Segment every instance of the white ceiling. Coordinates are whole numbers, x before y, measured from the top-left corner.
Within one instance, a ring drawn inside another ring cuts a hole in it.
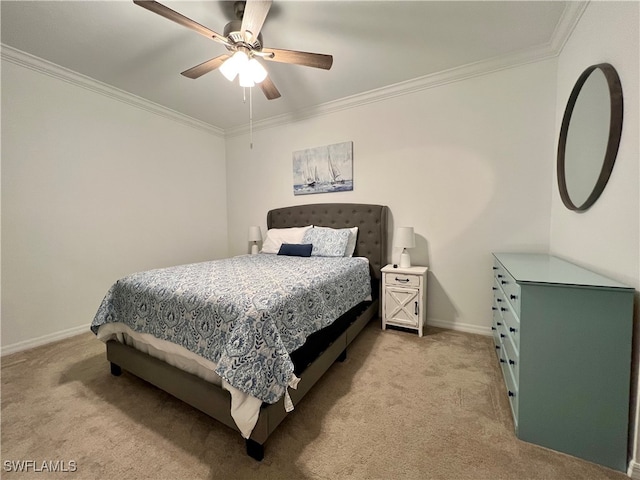
[[[402,82],[500,58],[519,58],[550,51],[568,35],[567,11],[571,10],[572,2],[550,1],[275,1],[262,30],[264,46],[268,47],[331,54],[334,58],[333,68],[328,71],[295,65],[263,62],[283,97],[267,101],[258,88],[253,91],[253,121],[312,109],[316,106]],[[216,70],[195,80],[183,77],[180,72],[225,52],[224,46],[127,1],[1,1],[1,44],[48,61],[224,130],[248,124],[248,104],[243,104],[243,88],[229,82]],[[232,2],[160,1],[164,4],[219,33],[232,18]]]

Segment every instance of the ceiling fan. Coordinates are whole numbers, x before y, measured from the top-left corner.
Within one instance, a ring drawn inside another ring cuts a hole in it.
[[[241,86],[252,86],[257,83],[268,100],[280,98],[280,93],[257,58],[276,62],[294,64],[329,70],[333,62],[333,57],[329,55],[263,47],[261,30],[273,0],[257,0],[237,1],[233,4],[236,18],[225,26],[223,36],[213,31],[156,1],[134,0],[135,4],[193,30],[202,35],[224,45],[230,53],[220,55],[180,73],[189,78],[195,79],[218,68],[225,77],[232,81],[238,76]]]

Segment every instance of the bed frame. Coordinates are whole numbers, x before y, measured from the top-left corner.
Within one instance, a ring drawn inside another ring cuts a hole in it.
[[[386,206],[368,204],[326,203],[286,207],[272,210],[267,213],[267,228],[297,227],[311,225],[341,228],[357,226],[359,230],[356,248],[354,255],[368,257],[370,264],[374,300],[340,336],[314,361],[301,374],[297,389],[288,390],[292,401],[295,406],[336,360],[345,360],[346,348],[361,331],[368,322],[378,314],[379,285],[381,277],[381,269],[387,262],[387,220],[388,210]],[[120,375],[123,369],[167,392],[188,404],[234,429],[238,429],[230,413],[231,398],[229,392],[194,375],[190,374],[126,345],[109,340],[106,345],[107,358],[111,363],[111,373],[116,376]],[[287,415],[282,397],[278,402],[261,408],[259,418],[246,445],[248,455],[257,460],[264,458],[264,444],[269,436]]]

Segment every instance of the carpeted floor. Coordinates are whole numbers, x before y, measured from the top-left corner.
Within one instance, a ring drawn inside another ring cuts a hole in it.
[[[265,459],[260,463],[246,456],[244,441],[238,433],[127,373],[118,378],[110,375],[103,344],[90,333],[2,358],[1,379],[1,440],[2,478],[133,479],[489,479],[628,479],[625,474],[517,440],[514,434],[508,403],[490,338],[429,327],[425,337],[398,330],[382,331],[374,320],[350,347],[347,361],[335,364],[266,442]],[[58,467],[76,472],[15,472],[10,470],[23,460],[33,460],[40,471],[44,462],[59,462]]]

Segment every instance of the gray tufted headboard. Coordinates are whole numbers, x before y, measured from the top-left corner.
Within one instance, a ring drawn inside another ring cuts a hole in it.
[[[381,277],[381,269],[387,262],[387,219],[388,207],[380,205],[347,203],[320,203],[279,208],[267,212],[267,228],[278,228],[297,227],[311,225],[339,228],[358,227],[357,243],[354,256],[368,257],[371,267],[371,274],[373,279],[380,281]]]

